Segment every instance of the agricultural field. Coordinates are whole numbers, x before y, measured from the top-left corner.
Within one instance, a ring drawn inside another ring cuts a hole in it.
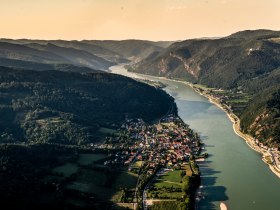
[[[137,175],[131,172],[126,171],[122,171],[118,176],[114,182],[113,187],[117,191],[111,200],[118,202],[122,201],[126,201],[132,202],[138,177]]]
[[[196,84],[192,85],[196,88],[199,88],[205,90],[210,90],[214,88],[208,88],[207,86],[200,84]]]
[[[137,175],[136,175],[133,173],[126,171],[122,171],[118,176],[115,181],[113,186],[115,187],[113,188],[119,189],[121,187],[130,189],[135,188],[137,181]]]
[[[130,168],[130,172],[131,172],[136,175],[138,175],[140,169],[142,165],[143,161],[138,161],[134,162]]]
[[[181,175],[182,171],[180,170],[171,170],[169,171],[165,174],[161,176],[157,179],[158,181],[155,185],[155,186],[160,188],[164,186],[165,186],[166,183],[169,183],[174,185],[175,186],[179,186],[177,185],[181,186]]]
[[[56,167],[51,171],[54,173],[62,174],[65,177],[69,177],[74,174],[78,172],[79,168],[76,164],[71,163],[67,163],[61,166]]]
[[[59,182],[64,182],[62,188],[71,194],[71,198],[67,199],[76,205],[80,203],[78,206],[83,206],[81,205],[85,202],[77,196],[73,196],[72,194],[80,196],[84,194],[92,196],[100,201],[127,202],[132,202],[137,181],[138,175],[133,173],[126,170],[114,169],[103,165],[103,161],[108,160],[108,154],[90,153],[82,153],[78,155],[77,154],[76,159],[61,158],[66,160],[63,165],[53,168],[51,175],[46,176],[45,180],[52,183],[53,179]],[[140,168],[142,164],[142,161],[136,161],[132,167]]]
[[[241,113],[248,104],[252,98],[252,95],[245,93],[233,91],[216,89],[211,89],[213,90],[208,91],[207,90],[208,94],[212,95],[215,97],[220,99],[220,101],[228,106],[238,115]]]
[[[184,168],[185,171],[187,176],[191,177],[193,174],[193,173],[189,164],[187,165],[185,165]]]
[[[140,168],[143,162],[144,161],[136,161],[132,166],[132,168]]]
[[[117,132],[115,131],[117,130],[108,128],[102,127],[100,128],[99,128],[98,132],[105,134],[113,134]]]
[[[162,201],[160,202],[154,202],[152,206],[147,209],[152,210],[166,210],[177,209],[181,209],[180,206],[180,202],[172,201]]]
[[[94,162],[99,161],[108,157],[106,154],[80,154],[78,159],[77,162],[78,164],[83,165],[88,165],[94,163]]]
[[[115,191],[114,189],[110,188],[108,184],[110,181],[108,176],[104,175],[104,172],[92,170],[84,169],[82,169],[77,178],[77,179],[70,183],[66,186],[66,189],[70,189],[86,193],[94,194],[98,199],[103,200],[108,200],[114,195]]]
[[[151,198],[170,199],[181,199],[183,195],[182,188],[182,184],[181,182],[182,178],[181,173],[182,175],[182,170],[171,170],[158,177],[154,184],[148,192],[148,197]]]

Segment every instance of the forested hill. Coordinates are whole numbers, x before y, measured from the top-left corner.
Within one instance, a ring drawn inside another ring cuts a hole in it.
[[[100,72],[83,74],[71,72],[49,71],[37,71],[13,69],[5,67],[0,67],[0,142],[16,142],[20,141],[32,143],[84,144],[97,141],[102,132],[98,132],[102,128],[117,128],[126,118],[142,118],[146,121],[152,121],[164,115],[174,103],[172,98],[161,90],[122,76]]]
[[[245,81],[271,72],[280,66],[280,32],[265,30],[258,30],[256,31],[246,31],[235,33],[230,36],[218,39],[196,39],[179,42],[173,44],[159,53],[155,53],[142,61],[135,65],[135,70],[138,72],[173,78],[181,78],[193,82],[197,82],[208,86],[220,88],[233,88],[241,84]]]
[[[194,39],[175,43],[160,52],[154,53],[138,63],[132,69],[136,72],[153,75],[186,80],[194,83],[198,83],[213,88],[229,90],[233,93],[242,93],[247,95],[250,99],[243,110],[238,109],[237,115],[241,118],[241,124],[243,131],[251,134],[263,142],[273,145],[277,144],[280,148],[280,119],[279,101],[280,79],[280,31],[261,30],[249,31],[238,32],[224,38],[214,39]]]
[[[92,69],[107,70],[109,67],[118,63],[122,63],[131,61],[140,60],[154,52],[158,52],[169,46],[173,42],[156,42],[140,40],[107,41],[87,40],[82,41],[48,40],[36,40],[22,39],[18,40],[6,39],[0,39],[0,65],[8,67],[19,68],[33,70],[49,70],[72,71],[92,71]]]

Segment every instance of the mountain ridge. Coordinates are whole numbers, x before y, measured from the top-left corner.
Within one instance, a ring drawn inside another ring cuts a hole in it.
[[[133,65],[130,69],[138,73],[148,74],[156,76],[162,76],[173,79],[182,79],[195,84],[201,84],[211,88],[223,89],[232,91],[237,93],[243,92],[251,98],[248,102],[242,104],[243,108],[238,108],[237,114],[241,119],[241,127],[243,131],[250,134],[264,143],[274,146],[280,147],[280,134],[277,128],[280,126],[279,117],[279,107],[272,108],[268,105],[271,100],[275,100],[279,103],[277,94],[280,88],[280,31],[262,30],[247,30],[232,34],[223,38],[210,40],[196,39],[187,40],[180,42],[176,42],[161,52],[148,57]],[[264,118],[267,114],[271,117]],[[254,106],[258,102],[259,106]],[[258,129],[256,125],[261,126]],[[258,110],[262,110],[261,114]]]

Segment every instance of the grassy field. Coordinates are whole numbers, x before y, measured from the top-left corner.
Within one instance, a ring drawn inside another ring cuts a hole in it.
[[[184,165],[184,170],[186,171],[186,175],[190,177],[193,175],[190,165],[186,165],[185,167]]]
[[[200,84],[196,84],[192,86],[195,86],[193,87],[204,89],[202,90],[207,90],[211,88],[207,88],[207,86]]]
[[[110,200],[118,202],[121,196],[121,188],[125,188],[131,190],[135,188],[137,181],[137,177],[135,174],[125,171],[121,172],[120,175],[116,174],[116,180],[111,176],[109,176],[103,172],[90,169],[81,169],[81,174],[80,172],[76,180],[70,183],[66,187],[66,189],[71,189],[76,190],[82,192],[94,194],[99,200]],[[109,179],[113,179],[113,183],[108,186]]]
[[[116,130],[103,127],[99,128],[98,132],[105,134],[113,134],[117,131]]]
[[[270,156],[265,156],[264,158],[268,164],[272,164],[271,156],[269,155]]]
[[[79,158],[77,162],[78,163],[82,165],[88,165],[93,163],[93,162],[101,160],[107,157],[107,155],[103,154],[81,154],[80,153]]]
[[[135,173],[126,172],[128,171],[124,171],[122,172],[121,172],[115,181],[114,185],[113,186],[114,188],[119,189],[121,187],[123,187],[129,189],[135,188],[137,181],[137,175],[133,174]]]
[[[175,209],[173,210],[180,209],[180,206],[178,202],[174,201],[164,201],[160,202],[154,202],[152,207],[148,209],[151,210],[168,210]]]
[[[144,161],[136,161],[132,166],[132,168],[140,168],[143,162]]]
[[[115,192],[115,190],[110,187],[106,187],[105,184],[107,180],[107,176],[102,172],[91,170],[86,169],[82,169],[82,170],[77,179],[66,186],[66,188],[71,189],[77,190],[78,191],[90,193],[95,194],[97,198],[102,200],[109,199],[112,197]]]
[[[155,182],[150,191],[149,189],[148,196],[150,198],[171,199],[181,199],[183,195],[181,188],[182,188],[181,178],[181,174],[182,170],[175,170],[173,171],[169,171],[165,174],[159,177]]]
[[[121,202],[124,198],[128,201],[132,201],[134,193],[134,189],[136,185],[138,179],[137,175],[132,173],[125,170],[121,171],[117,170],[111,173],[108,172],[108,167],[103,165],[98,165],[98,168],[84,167],[97,161],[101,161],[108,156],[104,154],[100,154],[84,153],[85,154],[80,154],[76,162],[74,163],[67,162],[63,165],[53,168],[53,175],[47,177],[46,181],[58,180],[58,181],[71,176],[71,175],[76,174],[72,181],[66,183],[63,189],[73,190],[78,191],[82,193],[89,193],[94,195],[97,199],[102,201],[109,200],[116,202]],[[137,161],[133,164],[135,168],[140,168],[142,164],[142,161]],[[126,189],[125,198],[123,193],[123,189]]]
[[[116,179],[112,187],[116,189],[116,193],[114,195],[111,199],[112,201],[119,202],[122,196],[122,190],[120,190],[125,188],[125,189],[129,190],[130,194],[127,198],[128,198],[128,200],[132,201],[134,193],[134,190],[136,186],[137,182],[137,175],[127,171],[124,171],[120,173]]]
[[[64,177],[68,177],[72,175],[73,174],[77,173],[79,168],[76,164],[68,163],[65,164],[61,166],[56,167],[52,170],[54,173],[58,173],[63,174]]]
[[[168,187],[172,187],[170,186],[176,187],[180,187],[181,185],[181,170],[173,170],[175,171],[170,171],[158,178],[156,182],[155,187],[160,188],[164,187],[162,186]]]
[[[113,207],[113,210],[120,210],[129,209],[133,209],[133,204],[131,203],[117,203],[116,206]]]

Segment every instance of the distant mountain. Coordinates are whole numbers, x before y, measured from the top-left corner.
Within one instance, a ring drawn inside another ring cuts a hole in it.
[[[212,40],[205,40],[201,39],[189,40],[175,43],[161,52],[148,57],[135,66],[136,71],[139,72],[161,76],[166,76],[172,78],[180,78],[214,87],[230,88],[245,80],[270,72],[280,66],[280,44],[270,40],[273,38],[279,38],[280,32],[268,31],[253,31],[249,37],[248,31],[240,32],[224,38]]]
[[[151,53],[160,51],[168,46],[173,42],[156,42],[137,40],[111,41],[75,41],[53,40],[34,40],[22,39],[18,40],[6,39],[0,39],[0,59],[6,62],[1,62],[0,66],[14,67],[18,68],[20,62],[31,62],[23,64],[26,69],[41,70],[45,70],[47,65],[41,66],[45,64],[51,65],[51,69],[57,69],[57,65],[72,65],[80,67],[84,67],[101,70],[106,70],[111,66],[117,63],[124,63],[132,61],[130,60],[139,61],[146,57]]]
[[[10,43],[0,42],[0,58],[4,58],[18,60],[28,61],[40,63],[59,63],[66,62],[64,58],[49,52],[44,51],[28,47],[23,45]]]
[[[200,39],[188,40],[174,43],[169,47],[159,52],[155,52],[133,66],[134,71],[141,73],[186,80],[191,82],[205,85],[209,87],[220,88],[235,91],[242,91],[252,95],[252,99],[240,115],[241,119],[241,124],[244,131],[249,133],[267,143],[272,142],[276,142],[280,146],[279,121],[279,107],[269,105],[273,100],[276,103],[280,86],[280,32],[268,30],[258,30],[254,31],[242,31],[220,39]],[[262,119],[264,122],[259,124]]]
[[[51,70],[66,71],[81,72],[79,73],[86,72],[91,72],[98,71],[92,68],[81,66],[77,66],[70,64],[49,64],[34,62],[21,60],[9,59],[4,58],[0,58],[0,66],[5,67],[20,69],[29,70],[42,71]]]
[[[71,65],[87,67],[95,69],[106,69],[110,66],[114,65],[115,63],[104,59],[89,53],[89,52],[84,51],[71,48],[65,48],[54,45],[49,43],[45,45],[35,44],[24,45],[4,42],[0,42],[0,59],[5,59],[14,60],[15,62],[20,61],[24,61],[43,64],[69,64]],[[29,68],[33,68],[32,64]],[[9,66],[13,65],[11,62]],[[0,65],[4,65],[0,63]]]
[[[72,72],[50,71],[38,71],[15,69],[0,67],[0,143],[28,142],[29,143],[53,143],[78,145],[97,141],[103,133],[98,130],[103,127],[108,128],[119,128],[122,122],[127,118],[141,118],[148,122],[155,120],[166,113],[174,102],[172,98],[164,92],[148,85],[136,81],[132,79],[117,75],[102,72],[88,73],[81,74]]]
[[[163,42],[165,41],[160,42],[156,42],[141,40],[132,40],[112,41],[108,40],[102,41],[96,41],[98,40],[90,41],[84,40],[83,43],[87,43],[95,45],[100,46],[109,50],[117,53],[126,58],[130,60],[141,60],[145,58],[152,53],[161,51],[168,46],[174,42]]]

